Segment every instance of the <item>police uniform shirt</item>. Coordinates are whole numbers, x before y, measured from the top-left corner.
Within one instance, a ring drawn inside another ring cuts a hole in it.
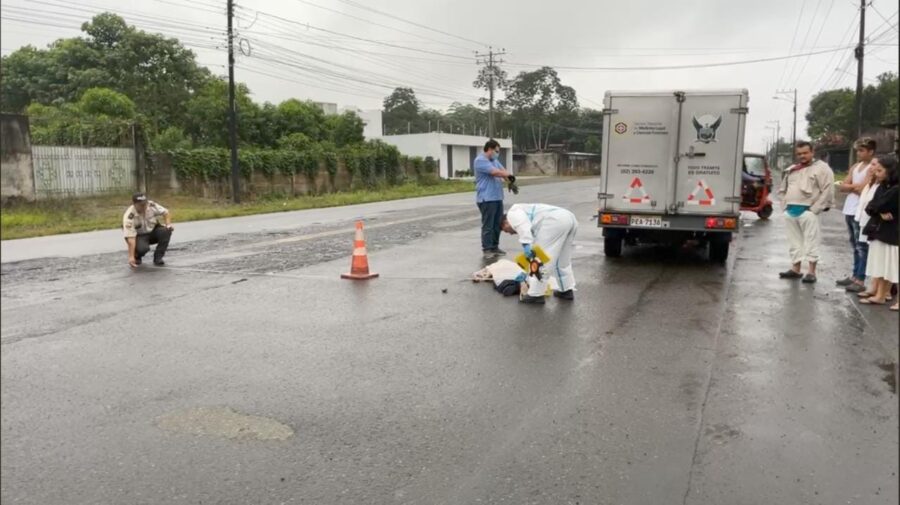
[[[145,212],[142,214],[137,211],[134,205],[130,206],[126,211],[123,217],[123,227],[125,238],[132,238],[138,235],[150,233],[160,222],[160,218],[169,212],[167,209],[157,203],[148,200]]]

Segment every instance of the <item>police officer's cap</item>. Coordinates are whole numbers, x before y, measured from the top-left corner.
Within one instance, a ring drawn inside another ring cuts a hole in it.
[[[133,194],[132,198],[132,202],[135,203],[146,202],[147,198],[145,194],[141,192],[138,192]]]

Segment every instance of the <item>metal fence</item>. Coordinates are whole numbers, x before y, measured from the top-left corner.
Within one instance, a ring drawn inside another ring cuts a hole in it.
[[[91,148],[60,146],[32,146],[34,180],[37,198],[44,198],[86,196],[97,194],[134,191],[136,185],[136,164],[134,148]]]

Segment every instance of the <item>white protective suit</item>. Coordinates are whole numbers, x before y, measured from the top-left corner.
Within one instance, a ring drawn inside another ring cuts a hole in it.
[[[550,258],[550,264],[545,267],[546,271],[559,282],[559,291],[567,291],[575,288],[575,279],[571,264],[575,238],[578,226],[576,217],[573,213],[563,208],[542,204],[513,204],[506,215],[510,225],[514,228],[518,236],[519,241],[523,244],[539,245]]]

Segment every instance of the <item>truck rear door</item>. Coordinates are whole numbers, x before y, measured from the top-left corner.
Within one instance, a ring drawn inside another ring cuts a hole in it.
[[[674,182],[673,166],[678,116],[678,104],[672,94],[634,94],[607,94],[605,106],[604,137],[606,142],[602,151],[603,180],[601,210],[634,213],[664,214],[669,206],[671,191],[666,191]]]
[[[678,158],[673,199],[679,214],[738,214],[740,202],[740,179],[747,100],[746,94],[734,93],[730,94],[680,93],[677,98],[681,102],[680,125],[677,154]]]

